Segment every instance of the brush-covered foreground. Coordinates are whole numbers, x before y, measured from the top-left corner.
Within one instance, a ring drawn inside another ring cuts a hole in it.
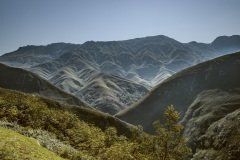
[[[56,159],[59,158],[56,155],[65,159],[76,160],[105,160],[123,160],[133,159],[142,160],[154,160],[158,159],[162,160],[183,159],[191,153],[189,148],[186,145],[185,139],[181,136],[182,126],[177,123],[179,116],[178,112],[175,111],[173,107],[168,107],[164,115],[166,119],[166,123],[162,125],[158,122],[153,123],[156,129],[156,135],[148,135],[139,127],[132,130],[130,138],[120,135],[114,127],[109,127],[105,129],[102,129],[93,124],[83,120],[71,110],[69,110],[59,107],[59,108],[48,106],[52,103],[48,103],[39,97],[3,89],[0,89],[0,125],[1,131],[7,131],[18,135],[25,139],[39,143],[39,148],[45,147],[44,152],[48,149],[49,154],[55,155]],[[40,157],[35,157],[34,154],[24,155],[21,153],[29,152],[34,148],[26,142],[27,146],[23,152],[18,147],[16,152],[20,152],[17,158],[13,157],[9,159],[24,159],[24,156],[31,156],[27,159],[45,159]],[[11,156],[12,153],[8,152],[3,152],[10,147],[1,147],[2,143],[0,146],[0,157],[6,157]],[[16,143],[25,143],[20,139],[16,139]],[[55,159],[52,158],[49,156],[48,159]],[[5,137],[0,134],[1,138]]]
[[[20,134],[15,132],[8,129],[0,128],[0,138],[1,136],[0,143],[0,159],[3,160],[12,160],[14,159],[19,160],[34,159],[49,160],[47,159],[56,160],[62,160],[64,159],[60,157],[43,147],[38,144],[37,141],[31,138],[26,137]]]

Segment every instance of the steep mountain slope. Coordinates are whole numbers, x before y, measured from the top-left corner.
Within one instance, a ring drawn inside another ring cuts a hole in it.
[[[112,114],[114,114],[123,109],[128,105],[132,103],[140,98],[148,92],[148,87],[141,85],[129,80],[124,79],[118,76],[109,75],[101,72],[90,66],[84,63],[80,59],[76,59],[76,57],[69,57],[69,63],[65,64],[61,67],[60,66],[54,71],[45,71],[48,69],[44,69],[44,73],[42,68],[51,65],[55,64],[50,62],[30,69],[32,71],[40,75],[50,81],[54,85],[61,89],[78,97],[83,101],[93,107],[102,111]],[[74,63],[71,60],[72,60],[79,61]]]
[[[239,130],[240,122],[240,89],[227,90],[223,91],[218,89],[212,90],[207,90],[200,93],[193,102],[188,109],[182,121],[185,127],[184,135],[189,138],[189,143],[194,152],[193,160],[204,159],[212,160],[219,159],[219,160],[226,159],[239,159],[240,149],[239,141],[240,135],[240,128]]]
[[[54,49],[49,49],[52,45],[36,47],[32,46],[28,47],[24,47],[14,52],[0,57],[1,62],[13,65],[15,60],[19,67],[26,68],[46,79],[56,86],[76,96],[90,105],[103,111],[113,114],[125,108],[133,103],[147,93],[150,88],[155,86],[178,71],[219,55],[226,54],[230,51],[236,51],[240,50],[240,36],[228,36],[219,37],[210,44],[199,43],[195,42],[186,43],[182,43],[165,36],[161,35],[159,36],[145,37],[122,41],[97,42],[91,41],[87,42],[81,45],[59,44],[54,44],[60,47],[51,47]],[[36,53],[40,53],[36,55],[43,58],[35,58]],[[47,59],[45,55],[53,57]],[[126,89],[131,86],[130,92]],[[99,99],[99,93],[101,93],[101,99]],[[107,85],[109,81],[112,85]],[[97,93],[92,95],[93,91]],[[116,82],[116,76],[118,77]]]
[[[74,94],[78,97],[84,97],[83,100],[95,108],[102,111],[107,113],[114,114],[123,109],[128,105],[137,100],[145,95],[148,91],[144,86],[134,83],[128,80],[125,80],[119,77],[102,74],[99,74],[95,77],[94,77],[92,81],[81,89],[82,90],[77,92]]]
[[[240,52],[236,53],[224,56],[202,63],[195,66],[182,71],[174,75],[166,80],[151,91],[142,101],[127,109],[117,114],[116,116],[123,120],[136,125],[141,124],[146,130],[151,131],[152,129],[152,122],[157,119],[163,114],[164,108],[168,105],[172,104],[180,111],[184,114],[188,107],[193,101],[197,95],[202,91],[212,89],[224,89],[222,90],[238,88],[240,87]]]
[[[173,39],[169,38],[165,36],[154,36],[152,37],[148,37],[135,39],[124,41],[97,42],[91,41],[85,43],[70,53],[66,53],[60,57],[54,62],[61,62],[65,61],[67,64],[64,66],[78,67],[75,65],[78,61],[83,66],[87,68],[93,68],[99,72],[107,74],[117,75],[118,76],[144,84],[153,85],[157,83],[166,77],[170,76],[173,73],[181,69],[200,62],[203,58],[199,56],[188,47],[181,43]],[[159,78],[160,73],[165,73]]]
[[[84,103],[74,96],[64,92],[51,84],[47,81],[43,79],[35,74],[25,70],[18,68],[9,67],[9,66],[2,64],[0,64],[0,87],[6,88],[9,89],[16,90],[28,93],[36,94],[59,101],[59,102],[72,104],[77,105],[83,105]]]

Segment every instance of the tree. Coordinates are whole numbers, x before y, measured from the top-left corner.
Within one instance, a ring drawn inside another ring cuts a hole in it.
[[[186,140],[182,135],[183,126],[182,125],[178,123],[180,117],[180,113],[176,111],[172,105],[171,105],[169,106],[168,106],[164,113],[165,124],[164,122],[163,126],[159,121],[154,121],[153,125],[156,131],[157,136],[156,134],[153,138],[154,152],[156,158],[160,160],[173,160],[183,159],[188,156],[191,152],[191,150],[186,144]]]
[[[132,142],[136,144],[135,147],[134,157],[138,157],[136,159],[159,160],[180,160],[184,159],[190,155],[191,151],[191,149],[187,147],[186,143],[186,139],[182,136],[182,132],[183,126],[178,123],[180,116],[179,112],[176,111],[172,105],[167,107],[164,113],[164,118],[165,122],[161,125],[160,121],[154,121],[153,125],[157,134],[151,135],[144,132],[142,126],[138,126],[134,131],[133,129],[133,136],[131,140]]]

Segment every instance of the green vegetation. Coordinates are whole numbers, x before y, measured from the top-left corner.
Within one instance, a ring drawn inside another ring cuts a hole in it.
[[[187,156],[190,152],[185,140],[181,135],[182,126],[177,123],[180,114],[171,106],[166,109],[165,116],[166,122],[163,126],[157,120],[154,124],[156,131],[156,135],[150,135],[144,132],[141,127],[132,130],[132,137],[128,138],[122,135],[119,135],[117,131],[114,127],[110,127],[104,130],[99,128],[94,125],[83,120],[72,112],[60,107],[58,108],[49,107],[49,104],[44,101],[39,97],[0,89],[0,128],[7,128],[26,136],[36,139],[40,145],[66,159],[75,160],[124,160],[145,160],[167,160],[182,159]],[[30,144],[29,146],[29,152],[31,149]]]
[[[56,160],[61,160],[63,159],[46,149],[40,146],[35,139],[29,138],[10,130],[2,128],[0,128],[0,159],[3,160],[24,160],[28,159],[35,160],[49,160],[47,159]]]
[[[71,159],[73,159],[73,156],[77,155],[78,153],[79,152],[69,145],[66,144],[57,139],[55,135],[49,132],[37,129],[35,129],[23,127],[20,126],[15,123],[11,123],[3,121],[0,121],[0,127],[12,130],[21,134],[28,137],[31,137],[37,140],[40,145],[59,155],[63,157],[67,155]]]
[[[137,144],[139,144],[140,149],[140,153],[144,155],[147,155],[148,159],[157,160],[155,159],[162,160],[180,160],[184,159],[190,155],[191,155],[191,149],[187,147],[186,143],[186,139],[181,134],[183,127],[182,125],[178,124],[178,121],[180,117],[179,113],[175,110],[173,106],[172,105],[168,107],[167,108],[164,113],[165,123],[161,124],[158,120],[153,123],[156,133],[155,135],[149,135],[143,132],[141,125],[135,132],[135,138],[133,138]]]

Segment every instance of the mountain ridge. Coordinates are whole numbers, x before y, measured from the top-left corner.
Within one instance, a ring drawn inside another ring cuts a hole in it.
[[[68,46],[63,48],[56,57],[50,59],[45,57],[41,60],[41,64],[33,58],[33,62],[23,61],[21,56],[19,56],[19,63],[18,58],[14,58],[12,62],[8,62],[7,55],[0,57],[0,61],[12,65],[16,62],[18,67],[24,68],[41,76],[59,88],[67,92],[76,96],[81,100],[89,103],[90,97],[83,94],[79,94],[87,86],[92,86],[91,83],[97,75],[102,73],[108,75],[121,77],[122,79],[116,82],[113,77],[108,77],[103,80],[102,86],[100,87],[90,87],[91,92],[101,92],[93,88],[105,88],[105,82],[110,80],[113,85],[108,86],[110,95],[120,95],[125,92],[128,95],[133,95],[130,99],[124,100],[116,98],[113,99],[109,97],[107,92],[99,104],[99,96],[92,96],[93,100],[89,105],[99,108],[105,108],[104,111],[109,113],[114,114],[136,102],[136,100],[142,98],[148,91],[150,89],[175,73],[180,71],[186,68],[207,60],[223,54],[227,54],[231,51],[240,49],[240,43],[238,40],[238,36],[223,37],[224,41],[229,41],[230,46],[226,45],[223,48],[217,49],[211,43],[207,44],[194,42],[186,43],[181,43],[166,36],[161,35],[142,38],[138,38],[127,40],[117,41],[101,42],[89,41],[79,45],[63,44]],[[133,91],[137,91],[130,94],[126,89],[129,85],[134,87]],[[136,90],[145,86],[145,91],[140,93]],[[214,45],[219,40],[216,38],[213,42]],[[103,105],[108,106],[109,110]],[[14,52],[14,56],[18,53]],[[26,55],[31,53],[26,52]],[[36,66],[32,64],[37,63]],[[123,90],[120,90],[115,88],[119,88]]]
[[[62,103],[68,103],[74,105],[83,105],[87,106],[86,104],[82,102],[76,97],[70,94],[66,93],[53,85],[47,81],[43,79],[37,75],[33,73],[20,68],[16,68],[5,65],[0,63],[0,87],[2,87],[8,89],[16,90],[24,92],[33,94],[37,94],[46,97],[51,98],[58,101]]]

